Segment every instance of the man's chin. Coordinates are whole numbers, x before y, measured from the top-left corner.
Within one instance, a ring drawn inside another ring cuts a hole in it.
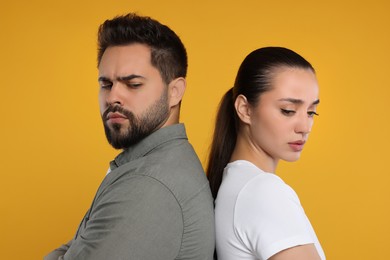
[[[106,127],[111,131],[109,132],[114,132],[120,134],[124,134],[122,133],[128,129],[128,124],[113,122],[106,122]]]
[[[118,136],[118,134],[113,134],[113,136],[111,132],[111,134],[109,138],[108,136],[107,139],[111,146],[116,149],[125,149],[131,145],[128,144],[129,142],[128,138],[122,136]]]

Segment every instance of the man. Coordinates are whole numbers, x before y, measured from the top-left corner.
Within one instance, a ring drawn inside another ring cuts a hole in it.
[[[98,34],[99,102],[104,127],[108,142],[115,148],[124,150],[110,164],[109,172],[99,188],[90,208],[83,219],[75,236],[69,243],[53,251],[44,259],[140,259],[144,260],[185,259],[212,259],[214,248],[214,227],[213,204],[209,186],[201,165],[192,147],[187,140],[184,125],[179,124],[180,105],[186,86],[187,57],[185,48],[179,38],[171,29],[150,18],[129,14],[105,21],[100,27]]]

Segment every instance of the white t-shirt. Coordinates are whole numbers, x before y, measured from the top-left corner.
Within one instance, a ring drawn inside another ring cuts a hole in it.
[[[284,183],[282,179],[274,174],[265,172],[248,161],[240,160],[228,164],[225,169],[222,183],[217,196],[215,209],[216,229],[216,243],[218,258],[222,260],[255,259],[265,260],[285,249],[300,245],[314,243],[321,259],[326,260],[324,253],[313,229],[301,205],[298,197],[292,188]]]

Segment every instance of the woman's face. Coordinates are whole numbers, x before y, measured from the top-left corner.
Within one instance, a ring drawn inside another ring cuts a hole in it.
[[[310,132],[313,124],[313,118],[316,114],[316,109],[319,102],[318,96],[319,92],[317,81],[315,75],[311,70],[285,67],[276,70],[271,83],[272,88],[260,96],[258,103],[256,107],[250,107],[249,111],[250,121],[249,125],[250,137],[253,143],[259,151],[265,155],[265,157],[276,162],[280,159],[288,161],[294,161],[299,159],[302,150]]]

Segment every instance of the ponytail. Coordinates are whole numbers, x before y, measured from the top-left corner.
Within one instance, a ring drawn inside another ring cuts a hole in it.
[[[233,88],[230,88],[223,97],[219,106],[212,143],[208,160],[207,170],[206,170],[212,194],[214,199],[216,198],[222,179],[224,169],[229,162],[235,146],[237,137],[237,129],[236,112],[234,108],[233,92]]]

